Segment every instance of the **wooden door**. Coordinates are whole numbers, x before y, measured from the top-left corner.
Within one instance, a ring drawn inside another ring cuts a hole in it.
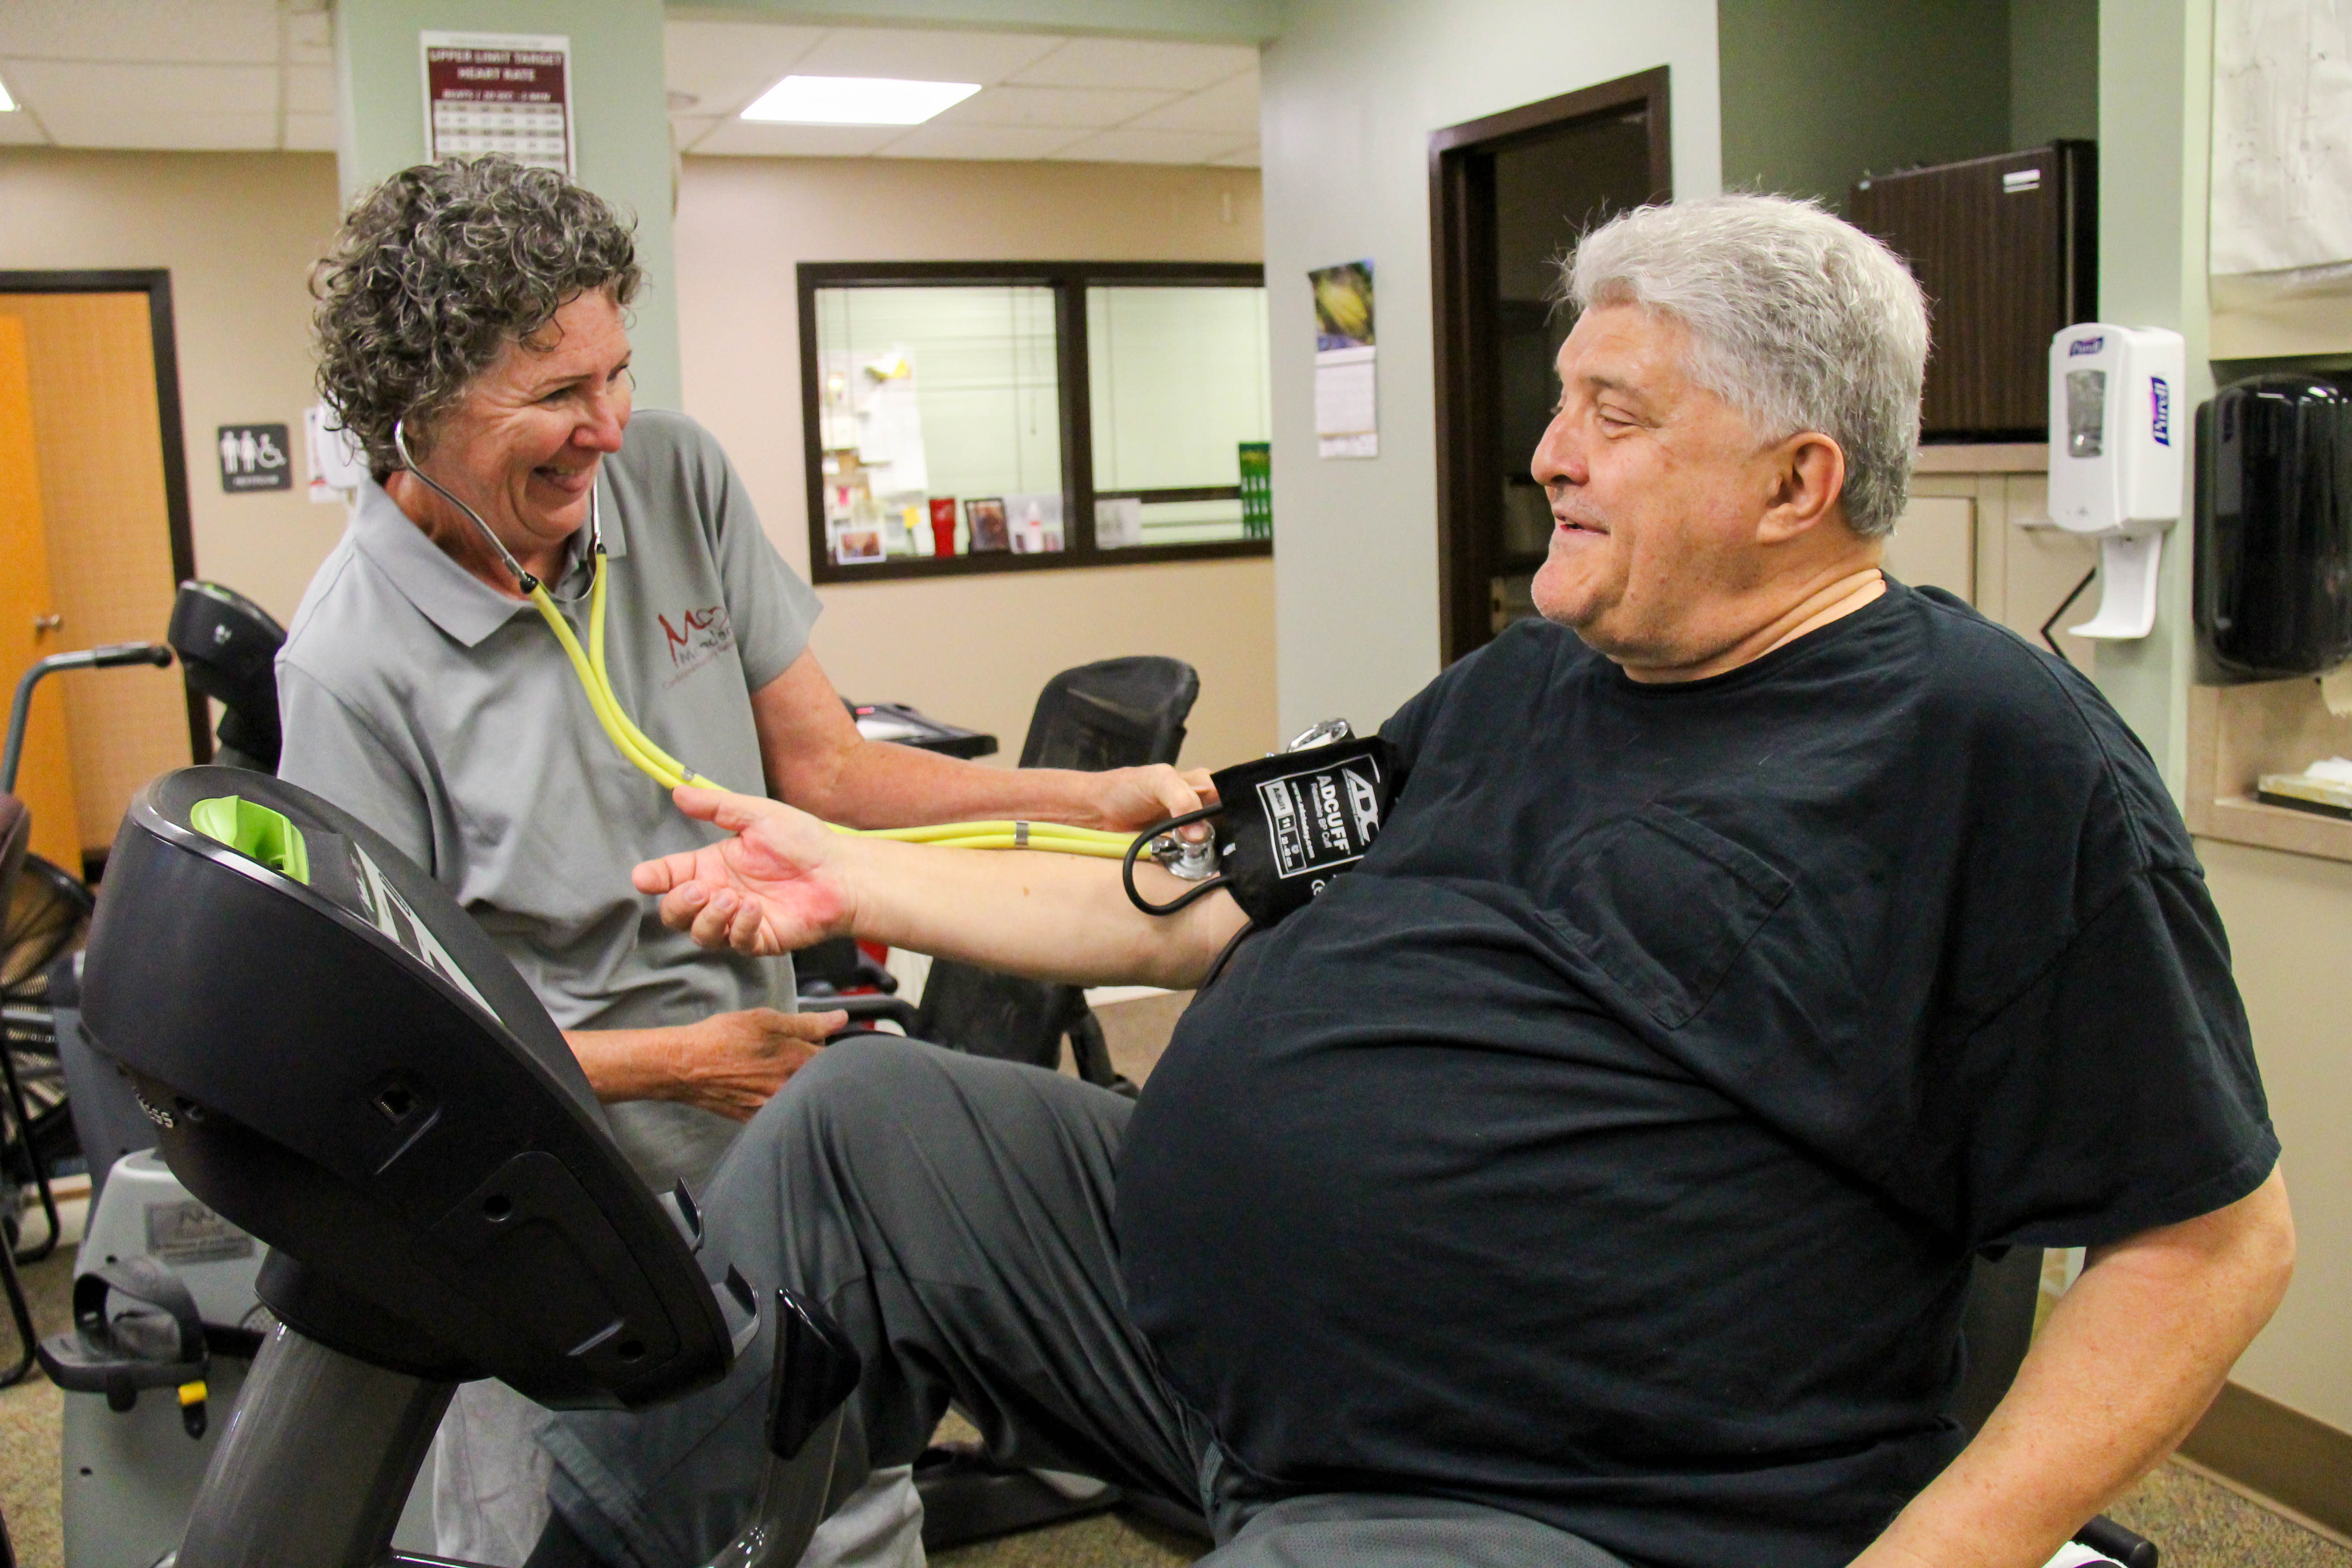
[[[162,383],[149,293],[116,288],[35,292],[0,289],[0,316],[22,327],[34,409],[42,513],[47,532],[49,591],[64,626],[50,649],[163,638],[178,581],[159,399]],[[104,854],[130,799],[151,777],[191,761],[187,694],[178,669],[136,667],[59,677],[81,842],[66,864],[79,871],[84,853]]]
[[[1667,68],[1661,68],[1434,132],[1430,137],[1437,398],[1439,591],[1442,656],[1448,664],[1493,638],[1509,621],[1534,613],[1528,586],[1548,549],[1552,524],[1547,499],[1527,470],[1557,394],[1551,356],[1571,323],[1547,305],[1550,258],[1573,243],[1583,226],[1627,207],[1672,196]]]
[[[9,696],[31,663],[67,646],[56,627],[35,440],[26,333],[20,322],[0,316],[0,677]],[[32,812],[32,851],[79,875],[82,847],[61,692],[53,676],[37,689],[15,790]]]

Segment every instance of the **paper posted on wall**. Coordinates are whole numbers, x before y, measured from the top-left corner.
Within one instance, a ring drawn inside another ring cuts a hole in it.
[[[1315,407],[1320,458],[1366,458],[1378,457],[1378,409],[1372,262],[1365,260],[1309,271],[1317,318]]]
[[[425,79],[427,163],[489,153],[502,154],[528,166],[548,168],[569,175],[574,173],[569,36],[425,31],[420,34]]]
[[[929,490],[928,467],[912,358],[904,348],[896,348],[863,365],[858,380],[864,395],[856,407],[857,449],[860,461],[868,471],[870,492],[877,496],[919,494]]]
[[[2352,293],[2352,0],[2223,0],[2216,8],[2209,258],[2215,303],[2224,310],[2256,310],[2305,295]]]

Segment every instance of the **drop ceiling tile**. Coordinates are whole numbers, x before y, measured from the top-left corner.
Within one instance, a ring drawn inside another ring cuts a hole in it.
[[[279,58],[279,20],[276,0],[0,0],[0,56],[70,59],[185,63],[274,64]]]
[[[824,37],[826,29],[813,26],[675,19],[665,23],[666,78],[668,89],[695,97],[690,111],[721,116],[738,111],[789,71]]]
[[[1210,132],[1131,130],[1121,128],[1097,132],[1051,155],[1059,160],[1120,163],[1200,164],[1231,153],[1245,143],[1234,134]]]
[[[719,124],[692,148],[698,153],[754,156],[856,157],[872,153],[905,134],[905,127],[821,126],[751,122],[733,118]]]
[[[1176,101],[1178,95],[1168,92],[1124,89],[1071,89],[993,85],[950,108],[927,124],[959,124],[1003,127],[1043,126],[1100,129],[1122,123],[1145,111]]]
[[[289,66],[284,72],[284,107],[289,114],[325,114],[332,117],[337,106],[334,71],[329,66]]]
[[[301,113],[289,112],[285,118],[283,150],[290,152],[320,152],[331,153],[338,151],[338,122],[335,114]]]
[[[1133,129],[1182,130],[1235,133],[1255,137],[1259,124],[1258,73],[1253,70],[1141,114],[1128,123]]]
[[[278,146],[278,116],[273,110],[247,111],[178,112],[94,105],[43,113],[56,144],[76,148],[187,151],[274,150]]]
[[[0,72],[18,100],[37,110],[60,143],[80,144],[65,132],[63,116],[75,116],[79,124],[113,112],[213,114],[261,111],[274,118],[278,102],[278,68],[270,66],[79,63],[13,59],[0,62]]]
[[[20,109],[13,112],[0,113],[0,145],[44,145],[48,139],[33,113]]]
[[[1088,133],[1086,129],[1062,126],[999,126],[944,124],[936,121],[917,127],[878,153],[877,157],[990,160],[1032,160],[1043,158]]]
[[[332,60],[332,18],[326,11],[320,11],[289,15],[285,26],[285,58],[289,64],[310,64],[331,65]]]
[[[1256,66],[1258,51],[1251,47],[1108,38],[1083,38],[1074,40],[1009,78],[1019,84],[1078,87],[1130,87],[1193,91],[1224,80]]]
[[[984,86],[999,82],[1055,49],[1064,40],[1055,36],[859,27],[837,27],[793,68],[800,74],[977,82]]]
[[[1261,148],[1254,142],[1249,147],[1209,160],[1215,166],[1257,168],[1261,166]]]

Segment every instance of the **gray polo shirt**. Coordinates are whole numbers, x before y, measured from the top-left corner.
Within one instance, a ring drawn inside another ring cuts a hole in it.
[[[611,746],[554,636],[530,604],[501,596],[443,553],[376,484],[363,487],[351,525],[308,589],[278,660],[286,779],[349,809],[427,868],[488,931],[562,1027],[614,1028],[686,1024],[719,1012],[792,1002],[790,964],[709,953],[664,926],[628,878],[638,860],[712,841],[718,832],[678,816],[663,790]],[[622,450],[603,464],[602,521],[607,557],[606,659],[614,689],[642,731],[689,767],[740,793],[767,793],[749,697],[801,655],[821,605],[766,540],[740,479],[714,439],[686,416],[646,410],[632,418]],[[613,1107],[617,1141],[651,1184],[700,1183],[736,1126],[711,1113],[664,1101]],[[589,565],[576,558],[556,594],[585,648]]]

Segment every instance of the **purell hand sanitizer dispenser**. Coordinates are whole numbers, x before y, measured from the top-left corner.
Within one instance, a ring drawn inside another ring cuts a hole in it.
[[[2168,330],[2084,322],[2059,331],[2051,345],[2049,497],[2052,519],[2061,529],[2102,541],[2100,611],[2091,621],[2071,628],[2074,636],[2129,640],[2147,636],[2153,625],[2163,535],[2179,519],[2181,509],[2185,423],[2176,409],[2185,367],[2184,340]]]

